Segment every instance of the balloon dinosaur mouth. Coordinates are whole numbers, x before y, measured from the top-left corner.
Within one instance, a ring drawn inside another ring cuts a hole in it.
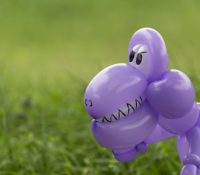
[[[98,119],[95,120],[98,122],[104,123],[108,122],[112,122],[117,121],[123,118],[127,117],[141,106],[145,98],[146,97],[140,96],[139,97],[130,102],[128,102],[124,105],[118,109],[113,113],[112,113],[109,115],[104,116]]]

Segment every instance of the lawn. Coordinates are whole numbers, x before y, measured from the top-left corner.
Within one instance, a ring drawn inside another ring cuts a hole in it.
[[[94,139],[89,129],[90,119],[83,106],[83,95],[87,84],[95,74],[105,67],[112,64],[127,61],[127,49],[129,40],[134,31],[142,27],[152,27],[158,30],[163,36],[167,45],[170,58],[168,67],[182,70],[192,79],[197,95],[196,100],[200,99],[200,71],[198,58],[200,45],[200,26],[199,22],[200,12],[200,2],[193,0],[162,1],[156,0],[147,1],[133,0],[124,1],[120,0],[113,1],[71,0],[1,0],[0,5],[0,119],[0,175],[100,175],[104,174],[115,175],[161,175],[178,175],[181,167],[176,150],[176,142],[174,138],[150,146],[148,153],[141,155],[134,161],[123,164],[116,161],[109,150],[101,147]]]

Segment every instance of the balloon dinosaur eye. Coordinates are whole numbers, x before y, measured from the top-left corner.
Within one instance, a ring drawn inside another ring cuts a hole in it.
[[[132,62],[135,56],[135,52],[132,50],[130,53],[129,58],[129,62]]]
[[[137,45],[133,47],[132,50],[129,51],[129,59],[128,57],[129,65],[130,65],[135,68],[139,70],[146,76],[148,76],[150,69],[150,60],[148,59],[151,59],[150,56],[149,50],[147,46],[145,45]]]
[[[141,64],[142,60],[142,53],[138,53],[138,54],[136,58],[136,63],[137,65]]]

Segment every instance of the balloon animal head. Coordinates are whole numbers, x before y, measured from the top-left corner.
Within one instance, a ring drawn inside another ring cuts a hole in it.
[[[149,28],[142,28],[134,33],[130,41],[128,49],[128,62],[112,65],[104,69],[93,78],[87,87],[84,97],[84,103],[87,111],[93,119],[91,123],[91,129],[94,136],[100,144],[112,150],[116,159],[122,162],[129,161],[135,158],[138,152],[145,152],[148,144],[171,136],[183,134],[195,126],[198,118],[198,109],[197,105],[194,101],[195,96],[192,84],[188,77],[180,71],[168,69],[168,56],[166,47],[163,38],[156,30]],[[183,162],[183,152],[180,156]],[[180,126],[180,121],[183,124]]]

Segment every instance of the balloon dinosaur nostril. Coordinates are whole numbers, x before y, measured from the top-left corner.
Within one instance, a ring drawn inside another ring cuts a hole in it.
[[[86,100],[83,102],[85,102],[85,106],[88,107],[92,107],[93,105],[92,100],[88,99],[84,99]]]

